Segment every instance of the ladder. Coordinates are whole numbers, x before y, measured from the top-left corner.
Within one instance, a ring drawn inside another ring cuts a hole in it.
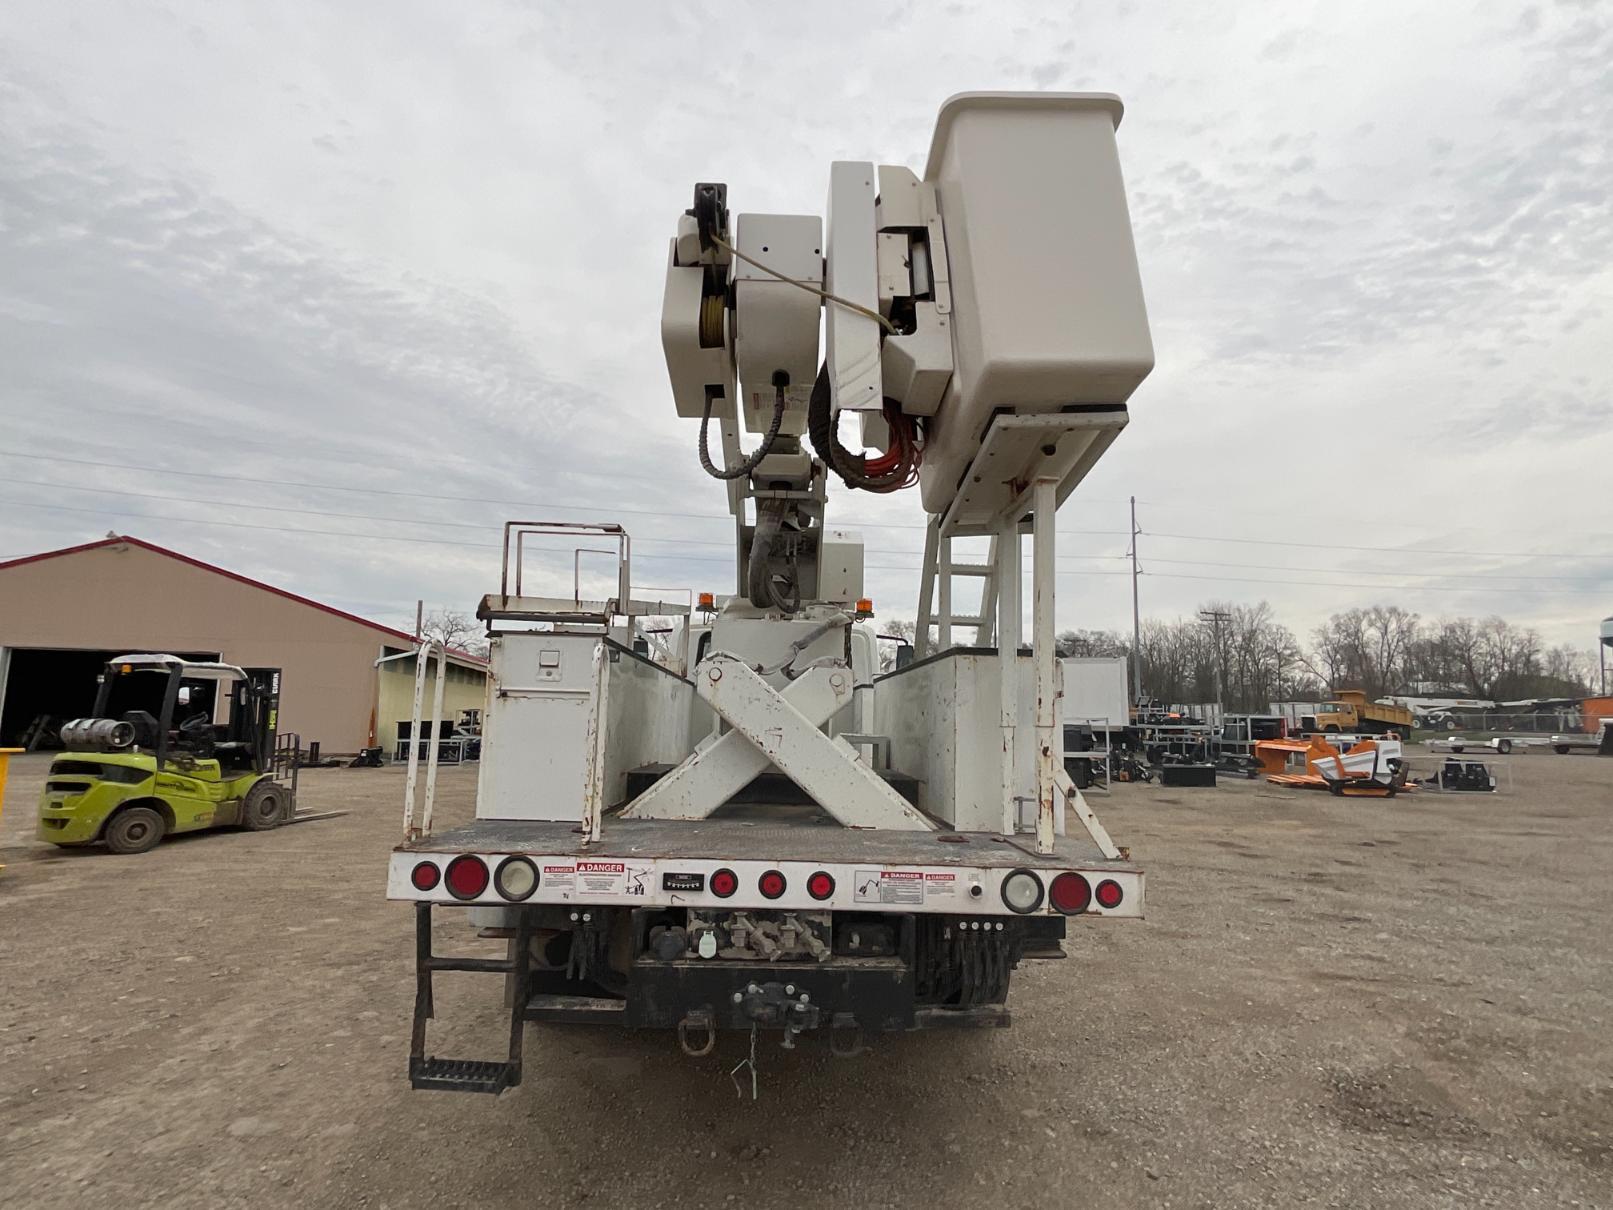
[[[952,537],[941,535],[941,517],[932,514],[927,527],[914,643],[915,657],[921,659],[932,653],[930,630],[933,625],[937,633],[933,651],[943,651],[953,646],[953,627],[972,627],[975,631],[975,646],[994,647],[996,634],[998,537],[992,536],[985,562],[956,562],[952,555]],[[981,593],[978,611],[970,614],[955,613],[955,582],[960,579],[977,579],[981,581]]]

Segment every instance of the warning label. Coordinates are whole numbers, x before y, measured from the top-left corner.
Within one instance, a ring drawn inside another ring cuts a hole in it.
[[[889,905],[921,905],[925,895],[925,876],[918,871],[858,870],[855,875],[854,898],[856,902]]]
[[[951,897],[957,893],[957,876],[952,873],[926,873],[923,879],[926,898]]]
[[[563,894],[568,894],[575,890],[575,866],[569,865],[543,865],[541,872],[541,885],[551,890]]]
[[[625,863],[601,861],[579,861],[576,865],[577,888],[581,893],[598,894],[620,893],[623,889],[626,879]]]
[[[547,887],[548,891],[558,891],[562,895],[568,895],[577,890],[577,873],[576,866],[562,865],[545,865],[539,880],[539,886]]]

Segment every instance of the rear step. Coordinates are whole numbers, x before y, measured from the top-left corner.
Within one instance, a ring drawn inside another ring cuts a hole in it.
[[[430,1057],[422,1059],[411,1058],[409,1071],[412,1088],[496,1094],[520,1083],[521,1075],[519,1065],[505,1062],[451,1059]]]
[[[416,904],[417,980],[408,1075],[413,1089],[454,1091],[497,1095],[521,1083],[525,1008],[528,998],[528,964],[531,936],[524,912],[514,934],[512,960],[435,956],[432,952],[431,903],[421,902]],[[438,971],[500,974],[514,978],[508,1056],[505,1062],[434,1057],[425,1054],[426,1021],[434,1016],[432,976]]]

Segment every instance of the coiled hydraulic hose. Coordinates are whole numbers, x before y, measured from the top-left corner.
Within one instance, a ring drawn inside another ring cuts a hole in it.
[[[826,362],[817,373],[809,403],[808,424],[809,437],[818,457],[850,487],[881,493],[892,492],[915,483],[918,468],[922,461],[922,447],[917,443],[912,420],[901,414],[893,401],[887,400],[885,415],[891,428],[892,446],[888,453],[871,462],[862,454],[855,454],[840,444],[835,427]]]
[[[708,396],[703,411],[699,437],[699,455],[701,464],[708,474],[717,479],[726,481],[737,479],[752,473],[769,452],[781,428],[786,408],[785,384],[776,386],[776,399],[774,412],[768,431],[755,451],[735,467],[719,469],[714,465],[708,449],[708,428],[714,399]]]

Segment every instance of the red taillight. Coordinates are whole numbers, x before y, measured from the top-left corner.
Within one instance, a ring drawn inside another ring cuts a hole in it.
[[[780,898],[785,892],[787,885],[786,877],[778,870],[768,870],[761,875],[758,882],[758,889],[765,898],[772,900]]]
[[[1100,882],[1095,891],[1095,898],[1101,907],[1111,910],[1120,906],[1124,898],[1124,892],[1119,883],[1107,879]]]
[[[452,860],[447,866],[445,876],[446,888],[453,897],[463,900],[475,899],[487,889],[489,881],[488,868],[480,858],[470,855],[462,855]]]
[[[436,888],[440,881],[441,875],[439,868],[435,863],[428,861],[423,861],[414,866],[411,872],[411,882],[415,889],[422,892],[427,892]]]
[[[1081,875],[1070,871],[1059,875],[1053,879],[1049,892],[1049,900],[1055,909],[1066,915],[1077,914],[1086,910],[1092,898],[1092,892],[1089,882]]]
[[[835,879],[825,871],[818,871],[810,876],[807,883],[807,888],[811,897],[816,900],[827,900],[833,895],[835,888]]]
[[[732,870],[724,868],[716,871],[711,875],[709,885],[712,894],[720,898],[729,898],[736,892],[739,884],[737,876]]]

